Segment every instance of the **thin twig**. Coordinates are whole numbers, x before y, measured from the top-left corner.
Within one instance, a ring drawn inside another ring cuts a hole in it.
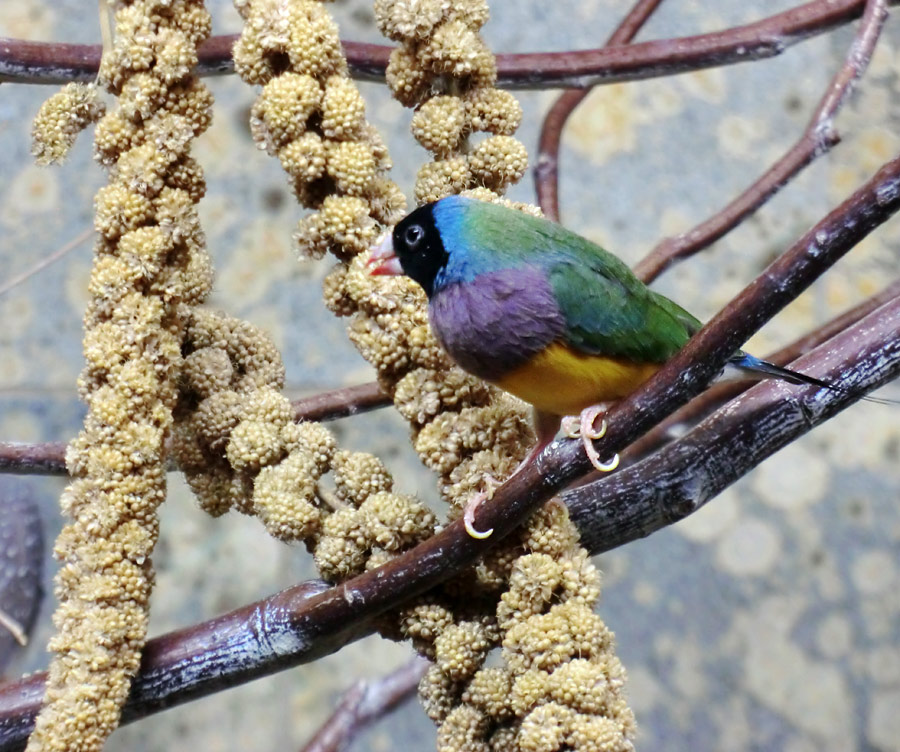
[[[333,390],[292,401],[296,421],[304,420],[313,421],[328,421],[360,414],[392,404],[391,398],[376,381]]]
[[[496,490],[492,500],[477,509],[475,527],[495,531],[486,541],[469,537],[460,518],[421,544],[381,566],[322,592],[309,582],[211,621],[150,642],[123,713],[124,722],[329,653],[372,630],[373,620],[473,564],[521,524],[526,517],[590,468],[580,440],[562,440],[553,443]],[[792,245],[699,332],[690,342],[635,393],[613,406],[606,415],[608,431],[597,447],[603,457],[621,450],[700,391],[741,343],[875,228],[900,209],[900,157],[886,164],[875,176]],[[781,430],[800,435],[900,372],[900,343],[897,310],[886,305],[843,334],[854,346],[846,353],[826,347],[802,365],[806,371],[841,385],[839,390],[793,387],[790,411],[797,419],[729,423],[730,410],[720,417],[722,429],[747,433],[764,430],[769,437],[760,453],[733,453],[729,457],[731,475],[746,473],[765,455],[765,447],[777,443]],[[0,752],[22,748],[43,695],[44,675],[36,675],[0,688]],[[769,385],[770,399],[783,402],[784,392]],[[652,472],[642,483],[653,487]],[[819,357],[829,370],[820,373]]]
[[[680,38],[650,41],[622,47],[569,52],[511,54],[497,56],[499,85],[509,88],[588,87],[603,83],[644,79],[777,56],[791,45],[849,22],[862,15],[864,0],[815,0],[753,23],[716,32]],[[100,46],[34,42],[0,37],[0,82],[50,84],[94,80],[99,66]],[[383,81],[391,48],[387,46],[346,41],[343,45],[353,76],[364,80]],[[233,72],[231,51],[238,35],[211,37],[199,47],[199,64],[196,71],[201,76],[229,74]]]
[[[296,420],[328,421],[359,414],[392,404],[391,400],[376,381],[365,384],[332,390],[291,402]],[[66,442],[28,442],[0,441],[0,473],[36,475],[67,475],[65,463]],[[168,470],[177,470],[172,464]]]
[[[0,608],[0,628],[6,629],[21,646],[27,646],[28,642],[28,638],[23,626],[11,616]]]
[[[44,258],[30,268],[18,275],[8,280],[4,284],[0,285],[0,297],[7,293],[31,277],[59,260],[90,238],[94,231],[93,229],[87,229],[68,242],[48,256]]]
[[[381,678],[357,681],[344,695],[333,713],[300,752],[342,752],[364,727],[381,718],[414,695],[419,682],[430,664],[426,659],[418,656]]]
[[[834,118],[849,94],[855,82],[861,77],[868,65],[887,16],[887,0],[867,0],[862,20],[842,67],[832,79],[799,140],[755,182],[723,209],[687,232],[662,240],[634,269],[637,276],[648,284],[668,267],[702,250],[728,233],[763,205],[811,162],[827,152],[841,140],[833,124]]]
[[[547,113],[544,119],[539,139],[539,152],[534,172],[534,179],[538,203],[546,217],[556,222],[560,222],[558,190],[559,151],[562,133],[566,122],[571,114],[590,92],[590,88],[567,90],[559,96]],[[605,48],[629,44],[663,0],[638,0],[606,42]]]

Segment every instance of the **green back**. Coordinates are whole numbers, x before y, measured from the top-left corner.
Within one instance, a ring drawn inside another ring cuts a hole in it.
[[[469,218],[470,248],[476,247],[492,256],[489,266],[504,265],[503,259],[540,266],[546,273],[567,326],[566,344],[582,352],[619,357],[638,362],[663,362],[676,353],[700,327],[699,321],[671,300],[652,291],[636,278],[623,262],[594,243],[554,223],[495,205],[481,204]]]

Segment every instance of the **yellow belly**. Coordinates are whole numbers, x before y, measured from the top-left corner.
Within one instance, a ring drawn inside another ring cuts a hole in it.
[[[628,395],[658,370],[662,364],[637,364],[621,359],[579,353],[562,344],[552,344],[525,364],[507,374],[496,382],[498,386],[543,411],[557,415],[575,415],[586,407],[602,402],[615,401]]]

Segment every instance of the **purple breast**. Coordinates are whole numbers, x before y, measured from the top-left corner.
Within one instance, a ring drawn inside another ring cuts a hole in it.
[[[437,338],[453,359],[465,370],[489,382],[520,366],[563,334],[565,323],[545,275],[539,270],[527,267],[522,269],[497,271],[480,275],[472,282],[452,284],[435,292],[431,300],[429,311],[431,324]]]

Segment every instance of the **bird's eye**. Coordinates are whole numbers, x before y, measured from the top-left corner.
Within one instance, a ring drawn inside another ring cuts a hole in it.
[[[403,239],[406,246],[411,250],[415,251],[424,238],[424,229],[419,225],[414,224],[405,229],[403,235]]]

